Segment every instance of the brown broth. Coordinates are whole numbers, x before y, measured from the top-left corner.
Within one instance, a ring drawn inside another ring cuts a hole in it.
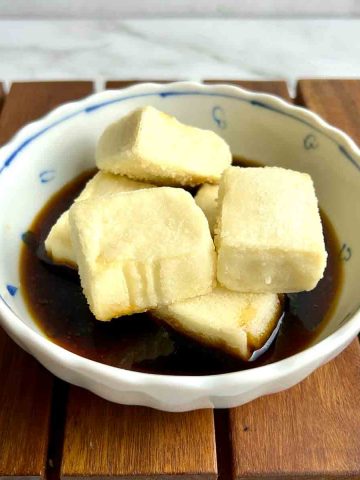
[[[336,303],[341,284],[342,271],[339,258],[339,244],[329,219],[322,213],[322,217],[328,260],[324,277],[313,291],[287,295],[283,320],[278,336],[267,352],[254,362],[244,362],[220,351],[204,346],[178,333],[145,313],[115,319],[110,322],[98,322],[91,313],[81,289],[77,271],[52,264],[45,252],[44,241],[50,229],[62,212],[68,209],[85,184],[95,174],[93,169],[80,175],[54,195],[38,214],[24,237],[20,261],[21,290],[30,313],[41,330],[55,343],[77,354],[102,363],[135,371],[177,375],[200,375],[226,373],[255,367],[278,361],[301,351],[311,344],[326,324]],[[237,160],[243,166],[260,166],[252,162]]]

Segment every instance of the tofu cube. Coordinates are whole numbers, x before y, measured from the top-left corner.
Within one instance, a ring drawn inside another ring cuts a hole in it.
[[[197,128],[180,123],[176,118],[159,111],[153,107],[147,106],[136,110],[107,127],[99,140],[96,151],[96,162],[99,169],[117,174],[125,175],[132,178],[162,185],[195,185],[203,183],[219,183],[222,172],[231,164],[232,158],[229,147],[223,139],[212,131]]]
[[[244,360],[249,360],[253,351],[263,347],[276,325],[282,313],[282,303],[277,294],[251,294],[234,292],[218,286],[211,293],[195,298],[185,300],[168,306],[160,307],[153,311],[153,315],[169,324],[174,329],[192,337],[202,343],[212,347],[218,348],[239,357]]]
[[[71,208],[69,214],[72,243],[74,247],[82,286],[91,310],[97,319],[105,321],[112,318],[143,311],[162,305],[211,292],[215,282],[216,255],[206,218],[189,193],[180,188],[162,187],[104,196],[75,203]]]
[[[215,242],[218,253],[217,276],[219,283],[232,290],[243,292],[259,292],[286,293],[312,290],[323,276],[327,257],[316,195],[311,177],[307,174],[276,167],[252,168],[230,167],[223,175],[219,190],[219,216]]]
[[[72,245],[70,231],[69,221],[68,217],[69,213],[67,209],[59,218],[55,224],[51,229],[45,241],[45,248],[50,258],[56,263],[67,265],[76,269],[76,260]],[[75,200],[75,202],[104,195],[131,191],[141,189],[155,187],[152,185],[133,181],[125,177],[104,172],[98,172],[93,178],[88,181],[84,189]]]
[[[195,196],[195,201],[202,210],[207,218],[210,230],[212,235],[214,235],[214,230],[216,225],[217,215],[217,202],[219,186],[217,185],[205,184],[200,187]]]

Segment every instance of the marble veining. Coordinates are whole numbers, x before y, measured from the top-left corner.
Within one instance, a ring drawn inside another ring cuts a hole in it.
[[[0,16],[8,18],[67,18],[110,19],[118,17],[123,18],[134,18],[183,17],[187,18],[202,17],[216,17],[220,18],[249,17],[259,16],[263,17],[296,16],[351,16],[360,13],[360,6],[358,0],[313,0],[309,2],[294,2],[294,0],[241,0],[182,0],[133,0],[129,1],[109,0],[67,0],[56,1],[42,0],[0,0]]]
[[[7,84],[15,80],[68,79],[95,79],[98,90],[102,88],[105,79],[185,79],[198,80],[206,78],[286,79],[292,89],[298,77],[360,77],[360,19],[287,20],[283,19],[192,19],[160,19],[156,20],[129,20],[125,21],[97,20],[0,20],[0,55],[1,77]]]

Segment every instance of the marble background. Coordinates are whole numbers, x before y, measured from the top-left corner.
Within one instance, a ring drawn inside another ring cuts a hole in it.
[[[0,78],[8,84],[15,80],[70,79],[95,79],[97,88],[101,89],[105,79],[181,79],[226,78],[261,79],[286,79],[293,90],[296,79],[307,77],[360,77],[360,19],[208,19],[133,19],[124,21],[114,20],[68,20],[0,19]]]
[[[308,16],[312,17],[316,15],[349,17],[360,14],[360,0],[314,0],[308,1],[286,0],[0,0],[0,16],[15,18],[85,18],[110,19],[114,18],[155,17],[169,17],[174,16],[179,17],[230,17],[239,16],[243,17],[256,16],[266,17],[293,16]]]

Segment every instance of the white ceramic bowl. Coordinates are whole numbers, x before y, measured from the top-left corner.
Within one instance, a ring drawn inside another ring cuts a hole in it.
[[[250,92],[236,87],[222,85],[206,86],[196,83],[142,84],[122,90],[100,92],[80,101],[61,106],[42,119],[23,128],[0,152],[0,223],[2,232],[0,254],[0,321],[5,330],[20,346],[33,355],[49,370],[66,381],[82,386],[105,398],[118,403],[143,405],[170,411],[181,411],[210,407],[235,407],[260,396],[288,388],[302,380],[315,369],[341,352],[360,331],[360,291],[358,286],[360,259],[357,249],[360,244],[360,151],[350,138],[307,110],[293,106],[274,96]],[[342,245],[340,256],[344,263],[345,281],[335,313],[316,344],[304,351],[284,360],[251,370],[219,375],[195,377],[171,376],[137,373],[104,365],[76,355],[54,344],[44,336],[34,323],[25,306],[19,287],[18,265],[22,234],[28,227],[35,215],[51,195],[80,172],[94,165],[94,148],[99,135],[108,123],[138,106],[150,104],[190,124],[216,131],[230,144],[232,152],[250,159],[307,172],[313,177],[321,206],[331,219]]]

